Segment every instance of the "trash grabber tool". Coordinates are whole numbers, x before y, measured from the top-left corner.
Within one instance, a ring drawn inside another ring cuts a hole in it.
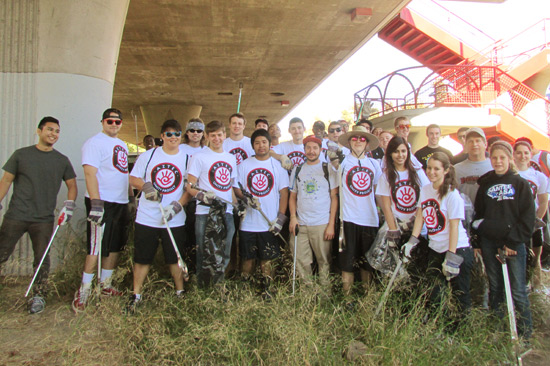
[[[225,199],[218,196],[217,195],[215,199],[232,206],[238,209],[238,205],[230,201]],[[197,184],[189,182],[186,180],[185,179],[184,183],[189,183],[191,187],[192,188],[206,193],[208,191],[198,186]]]
[[[30,283],[25,294],[25,297],[27,297],[35,281],[43,263],[46,257],[53,242],[57,232],[60,226],[60,221],[61,223],[64,219],[60,216],[59,220],[58,218],[58,223],[45,250],[42,257],[40,262]]]
[[[103,233],[105,224],[96,223],[92,222],[91,225],[91,242],[92,246],[90,254],[93,255],[97,255],[97,281],[98,287],[97,285],[98,296],[101,290],[99,284],[100,284],[102,267],[102,245]]]
[[[269,226],[270,224],[271,227],[272,223],[267,216],[260,207],[255,210],[259,211],[259,212],[268,224]],[[244,188],[240,182],[239,183],[239,187],[244,196],[251,197],[252,197],[252,194],[244,189]],[[288,247],[290,246],[283,236],[279,233],[276,235],[283,241],[287,248]]]
[[[297,224],[295,228],[294,246],[294,250],[293,267],[293,273],[292,290],[292,294],[294,297],[295,291],[296,271],[297,257],[297,238],[299,230],[299,226]]]
[[[167,230],[174,249],[175,250],[178,262],[178,266],[182,269],[184,279],[186,282],[189,278],[188,268],[186,264],[182,258],[171,230],[169,226],[168,222],[164,214],[164,210],[162,204],[162,202],[159,202],[159,206],[163,221],[165,225]]]
[[[343,218],[343,198],[342,177],[343,169],[341,163],[338,170],[339,199],[339,214],[340,218],[339,243],[339,252],[343,252],[345,245],[344,225]]]
[[[376,309],[374,317],[376,319],[382,308],[385,302],[386,298],[394,283],[398,273],[401,268],[403,261],[399,258],[395,269],[393,272],[389,282]]]
[[[522,365],[521,355],[519,351],[519,341],[517,332],[516,321],[514,306],[511,289],[506,260],[507,258],[505,251],[499,248],[496,257],[498,261],[502,264],[503,279],[504,281],[506,298],[508,314],[509,318],[509,323],[511,335],[511,339],[514,344],[514,350],[517,360],[517,365],[520,366]]]

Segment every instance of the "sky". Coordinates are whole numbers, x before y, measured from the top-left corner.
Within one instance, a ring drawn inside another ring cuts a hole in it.
[[[386,75],[398,69],[419,65],[419,63],[375,36],[362,47],[299,104],[288,113],[278,124],[283,132],[282,140],[290,139],[288,132],[288,121],[295,116],[302,118],[306,125],[306,130],[310,128],[317,117],[325,121],[340,119],[342,111],[352,107],[354,93],[382,78]],[[495,40],[506,40],[519,33],[543,18],[550,18],[550,0],[508,0],[503,3],[483,3],[456,1],[436,1]],[[423,15],[430,16],[434,19],[444,19],[439,12],[431,9],[440,9],[430,0],[414,0],[408,5]],[[490,41],[478,36],[473,39],[481,40],[485,43]],[[467,43],[472,44],[472,36]]]

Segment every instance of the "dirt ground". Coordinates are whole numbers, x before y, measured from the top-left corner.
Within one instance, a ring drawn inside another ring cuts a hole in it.
[[[28,282],[26,278],[5,277],[0,279],[0,365],[121,365],[125,363],[120,354],[109,351],[109,341],[102,336],[99,329],[86,329],[82,326],[84,322],[83,316],[75,316],[70,305],[71,298],[50,297],[44,313],[33,315],[29,315],[26,310],[26,303],[23,296]],[[533,302],[532,307],[540,305],[545,311],[534,310],[535,331],[533,339],[533,350],[525,355],[523,365],[530,366],[540,366],[550,364],[550,297],[539,295]],[[90,358],[95,352],[82,352],[82,339],[87,346],[94,344],[100,354],[110,358]],[[550,273],[545,272],[545,283],[550,284]]]

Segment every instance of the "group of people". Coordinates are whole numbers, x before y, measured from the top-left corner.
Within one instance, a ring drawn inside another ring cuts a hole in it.
[[[399,252],[406,265],[435,286],[433,299],[437,299],[448,280],[462,313],[473,307],[470,292],[471,271],[476,255],[483,259],[489,283],[489,306],[500,314],[504,297],[503,275],[496,254],[506,257],[514,301],[519,314],[519,332],[528,339],[532,326],[526,275],[527,254],[534,251],[536,266],[532,284],[540,287],[540,259],[548,202],[548,153],[536,150],[527,138],[518,139],[513,146],[504,141],[495,141],[488,149],[486,136],[480,128],[463,128],[456,133],[465,150],[456,156],[440,146],[441,128],[436,125],[427,126],[428,145],[413,154],[408,140],[411,124],[405,116],[394,120],[395,133],[374,128],[371,122],[362,118],[354,127],[340,121],[314,124],[313,135],[305,136],[305,125],[299,117],[289,121],[290,141],[280,142],[280,128],[261,118],[255,121],[255,129],[250,138],[244,135],[247,119],[238,112],[229,117],[229,137],[223,122],[213,121],[205,125],[199,117],[189,120],[184,130],[178,121],[166,120],[160,130],[161,147],[155,145],[140,155],[130,172],[126,144],[117,137],[123,122],[121,111],[109,107],[101,118],[102,131],[88,140],[82,148],[82,163],[86,183],[87,251],[80,288],[76,291],[72,306],[77,313],[86,308],[97,269],[99,290],[104,297],[123,295],[112,283],[111,277],[127,241],[129,224],[135,214],[133,290],[127,308],[132,313],[142,302],[143,285],[159,244],[174,281],[176,296],[182,296],[189,269],[196,272],[198,286],[209,286],[223,281],[234,251],[240,259],[238,268],[244,280],[251,279],[258,264],[266,297],[273,275],[273,261],[281,257],[281,251],[287,244],[295,259],[298,276],[305,285],[318,279],[321,286],[328,286],[334,268],[338,269],[345,296],[350,294],[357,273],[367,289],[376,272],[365,256],[381,234],[390,249]],[[56,197],[63,180],[69,193],[56,223],[63,226],[73,215],[77,193],[74,171],[68,159],[52,148],[60,134],[59,120],[46,116],[38,126],[39,143],[16,151],[4,166],[5,173],[0,182],[0,203],[14,182],[14,192],[0,230],[0,263],[6,262],[22,233],[30,232],[36,267],[53,232]],[[28,312],[37,313],[44,309],[43,293],[48,273],[48,261],[42,266]],[[134,192],[140,192],[136,213]]]

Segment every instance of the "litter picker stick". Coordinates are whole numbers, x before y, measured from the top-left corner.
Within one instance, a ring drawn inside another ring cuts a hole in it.
[[[272,223],[267,216],[260,207],[256,209],[262,216],[271,227]],[[251,193],[245,190],[241,183],[239,181],[239,187],[244,196],[252,197]],[[280,233],[276,234],[281,238],[287,247],[289,247],[289,245],[288,243]]]
[[[164,210],[161,202],[159,202],[159,206],[162,217],[167,230],[174,249],[175,250],[178,262],[178,266],[182,269],[183,273],[184,280],[187,281],[189,278],[188,268],[186,264],[182,258],[178,248],[167,220],[164,214]]]
[[[339,218],[340,222],[339,239],[339,252],[343,252],[345,245],[344,225],[343,218],[343,192],[342,179],[343,169],[341,163],[340,164],[338,171],[339,196]]]
[[[299,227],[297,224],[295,228],[294,246],[294,250],[293,267],[293,273],[292,290],[292,294],[294,297],[295,291],[296,274],[297,254],[297,238],[299,231]]]
[[[385,292],[384,292],[375,312],[374,318],[376,318],[382,309],[383,306],[385,302],[386,298],[394,283],[398,273],[403,263],[401,259],[398,259],[398,261],[395,269],[386,288]]]
[[[27,297],[35,281],[43,263],[46,257],[53,242],[57,232],[60,226],[60,222],[62,221],[62,217],[60,217],[57,225],[45,250],[40,262],[30,283],[25,294],[25,297]]]
[[[234,208],[238,208],[238,206],[234,203],[230,201],[225,199],[218,196],[217,195],[215,199],[227,204],[228,204],[234,207]],[[197,184],[189,182],[186,179],[184,183],[189,183],[191,188],[207,193],[208,191],[198,186]]]
[[[499,248],[496,256],[498,260],[502,265],[503,279],[504,281],[506,298],[510,329],[512,342],[514,343],[514,350],[516,355],[517,361],[517,365],[520,366],[522,365],[522,361],[521,356],[519,350],[519,341],[517,331],[515,313],[514,306],[511,289],[506,260],[507,258],[505,251]]]

